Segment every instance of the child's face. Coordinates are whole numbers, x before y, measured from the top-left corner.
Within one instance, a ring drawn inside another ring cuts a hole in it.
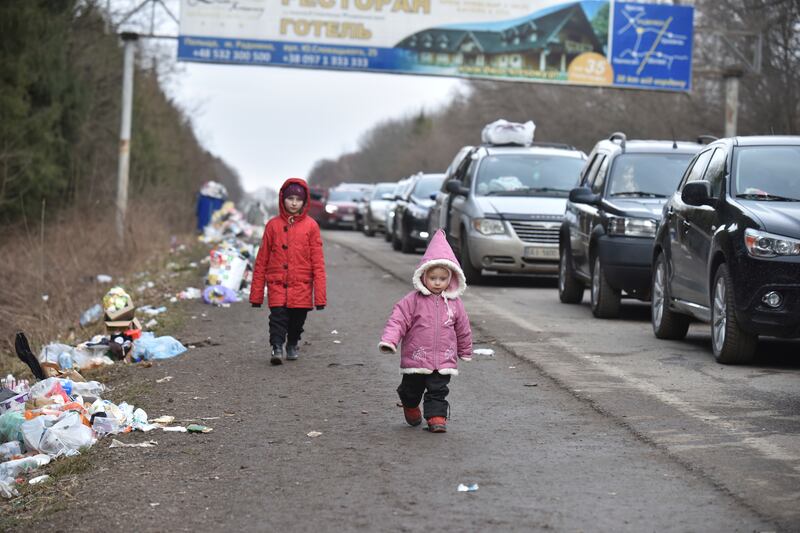
[[[304,202],[299,196],[295,195],[291,195],[289,196],[285,196],[283,202],[284,202],[284,206],[287,212],[292,215],[298,214],[301,210],[303,206]]]
[[[441,267],[434,267],[425,271],[423,278],[424,285],[434,294],[439,294],[446,289],[449,284],[451,276],[451,272],[447,268]]]

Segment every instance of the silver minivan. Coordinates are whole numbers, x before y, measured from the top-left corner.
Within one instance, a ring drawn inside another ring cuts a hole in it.
[[[569,191],[576,186],[586,159],[585,154],[571,146],[551,143],[534,143],[530,146],[500,146],[482,145],[469,150],[437,198],[438,219],[459,258],[468,282],[480,282],[484,270],[507,274],[558,275],[559,233]]]

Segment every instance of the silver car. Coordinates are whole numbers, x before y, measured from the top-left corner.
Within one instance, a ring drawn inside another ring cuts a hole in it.
[[[386,232],[386,210],[389,203],[394,200],[394,191],[397,183],[393,182],[377,183],[366,205],[363,220],[363,230],[364,234],[370,237],[374,236],[376,232]]]
[[[451,179],[444,184],[448,195],[439,195],[437,203],[443,214],[447,236],[459,257],[468,282],[480,282],[484,270],[510,274],[558,275],[559,232],[569,192],[577,183],[587,155],[567,145],[536,143],[533,146],[480,146],[472,149],[458,166]]]

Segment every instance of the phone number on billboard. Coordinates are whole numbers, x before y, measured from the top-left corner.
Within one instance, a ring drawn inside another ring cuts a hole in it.
[[[260,51],[234,50],[203,48],[197,48],[192,51],[192,56],[200,60],[251,63],[261,63],[282,64],[315,67],[348,68],[354,68],[365,69],[370,67],[368,58],[306,53],[275,53]]]

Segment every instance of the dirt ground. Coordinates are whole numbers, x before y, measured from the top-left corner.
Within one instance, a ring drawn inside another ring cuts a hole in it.
[[[179,423],[198,422],[214,428],[207,434],[164,433],[160,430],[118,436],[124,442],[158,441],[153,448],[109,448],[111,438],[101,440],[51,484],[4,506],[2,528],[11,531],[206,531],[449,530],[693,531],[751,531],[772,529],[771,525],[696,473],[679,464],[540,374],[534,366],[492,345],[492,332],[475,325],[476,346],[496,348],[496,355],[461,364],[461,375],[451,381],[449,433],[439,435],[406,425],[397,404],[398,356],[378,355],[376,345],[392,304],[410,290],[410,282],[398,279],[338,245],[326,243],[330,303],[324,311],[310,313],[299,360],[273,368],[267,363],[266,310],[239,304],[226,309],[187,302],[185,326],[176,336],[194,348],[182,356],[147,367],[121,368],[116,393],[127,392],[128,401],[144,408],[151,418],[173,414]],[[480,490],[466,494],[456,490],[459,483],[477,483]]]

